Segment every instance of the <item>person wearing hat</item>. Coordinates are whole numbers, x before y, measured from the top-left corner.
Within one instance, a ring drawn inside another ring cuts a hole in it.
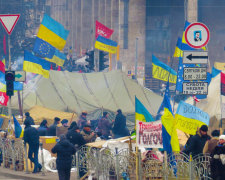
[[[199,130],[198,130],[196,135],[192,136],[189,140],[189,145],[185,148],[183,152],[187,154],[188,155],[192,154],[193,159],[195,156],[200,154],[203,153],[203,149],[205,145],[206,141],[211,139],[209,135],[207,133],[208,129],[207,125],[202,125]]]
[[[39,141],[39,134],[37,129],[33,127],[32,128],[29,120],[25,120],[24,123],[25,127],[24,131],[24,135],[23,140],[24,138],[24,143],[28,143],[29,144],[28,157],[34,164],[34,168],[33,173],[37,173],[41,171],[42,167],[40,163],[39,165],[38,159]]]
[[[219,180],[223,180],[225,177],[225,135],[220,135],[219,138],[218,144],[213,151],[211,155],[212,158],[210,162],[211,174],[212,179]]]
[[[30,121],[30,125],[35,125],[33,118],[31,117],[29,112],[26,112],[25,115],[25,121],[28,120]]]
[[[211,154],[213,150],[214,150],[217,145],[219,140],[220,132],[219,130],[214,130],[214,132],[213,130],[211,134],[212,138],[211,139],[207,141],[203,149],[203,154]]]
[[[101,132],[103,138],[107,140],[108,140],[110,135],[110,131],[112,128],[112,126],[113,122],[110,122],[108,119],[108,114],[107,112],[103,112],[103,117],[99,120],[98,125],[98,131]]]
[[[78,126],[82,132],[84,126],[87,124],[91,124],[87,121],[87,112],[86,111],[82,111],[82,112],[78,120]]]
[[[56,127],[56,136],[58,137],[63,134],[66,134],[68,130],[68,120],[67,119],[63,119],[61,122],[62,126],[60,127]]]
[[[48,136],[56,136],[56,128],[60,121],[60,118],[56,117],[54,119],[54,123],[48,128],[47,133]]]
[[[91,130],[91,126],[87,124],[86,124],[81,132],[81,134],[85,140],[86,143],[89,143],[95,141],[96,136],[94,132]]]

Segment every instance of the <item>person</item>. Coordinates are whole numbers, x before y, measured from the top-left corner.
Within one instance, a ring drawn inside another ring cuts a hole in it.
[[[112,130],[113,134],[114,134],[114,138],[118,138],[122,137],[131,135],[130,134],[129,131],[126,126],[126,117],[122,114],[122,110],[120,108],[119,110],[118,108],[116,117],[115,119],[114,126]]]
[[[211,155],[212,158],[210,162],[211,174],[212,179],[215,180],[224,180],[225,174],[225,135],[220,135],[218,144],[213,151]]]
[[[67,119],[63,119],[61,122],[62,126],[60,127],[56,127],[56,136],[58,137],[62,134],[66,134],[68,131],[68,120]]]
[[[89,124],[89,122],[87,120],[87,112],[85,111],[83,111],[78,120],[78,126],[82,132],[84,126],[87,124]]]
[[[74,146],[67,140],[65,135],[63,134],[60,135],[60,140],[51,150],[53,154],[57,153],[56,166],[56,167],[58,171],[59,180],[70,180],[70,175],[72,160],[72,155],[75,154],[76,151]]]
[[[197,41],[201,41],[201,35],[200,37],[201,32],[199,31],[195,31],[194,34],[195,34],[194,41],[199,42]]]
[[[108,119],[108,114],[107,112],[103,112],[103,117],[99,120],[98,125],[98,131],[101,132],[103,139],[104,139],[108,140],[110,135],[110,131],[112,128],[112,126],[113,122],[110,122]]]
[[[68,129],[68,131],[74,128],[74,127],[78,127],[76,122],[74,120],[70,125]]]
[[[213,132],[212,130],[211,136],[212,134],[212,138],[206,142],[206,143],[203,149],[203,154],[211,154],[213,150],[214,150],[217,145],[219,141],[220,131],[218,130],[214,130]]]
[[[74,126],[72,129],[67,132],[66,136],[67,138],[70,142],[71,143],[74,145],[77,150],[86,143],[83,137],[80,133],[80,130],[78,126]]]
[[[47,126],[47,120],[44,119],[40,124],[39,128],[38,129],[39,136],[46,136],[48,127]]]
[[[54,123],[48,128],[47,133],[48,136],[56,136],[56,128],[60,121],[60,118],[56,117],[54,119]]]
[[[40,163],[39,165],[38,159],[39,141],[39,136],[37,128],[31,127],[31,121],[28,119],[24,121],[25,128],[24,131],[24,143],[28,143],[29,146],[28,157],[34,164],[34,168],[33,173],[35,173],[40,172],[42,167]]]
[[[86,143],[89,143],[95,141],[95,137],[96,139],[95,134],[92,130],[91,132],[91,126],[87,124],[83,127],[83,131],[82,129],[81,134],[85,140]]]
[[[28,120],[30,121],[30,125],[35,125],[33,118],[31,117],[29,112],[26,112],[25,115],[25,121]]]
[[[210,136],[207,133],[208,129],[207,125],[202,125],[198,131],[196,135],[192,136],[189,140],[189,144],[188,145],[184,150],[183,152],[187,154],[188,156],[191,152],[193,158],[197,155],[201,154],[203,151],[204,146],[207,140],[210,140]]]

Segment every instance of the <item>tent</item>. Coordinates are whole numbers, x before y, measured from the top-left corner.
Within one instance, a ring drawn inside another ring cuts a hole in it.
[[[140,85],[135,81],[130,79],[122,72],[118,70],[114,70],[116,71],[89,73],[77,73],[65,71],[50,71],[50,78],[46,79],[39,75],[31,80],[26,84],[24,82],[23,97],[23,109],[28,110],[36,105],[59,111],[75,113],[79,115],[84,110],[88,112],[88,119],[97,119],[101,115],[102,111],[106,111],[115,113],[117,109],[121,109],[126,116],[127,114],[127,119],[134,122],[135,104],[135,95],[140,100],[153,116],[155,116],[163,98],[150,90]],[[12,99],[12,109],[18,109],[18,98],[16,92]]]

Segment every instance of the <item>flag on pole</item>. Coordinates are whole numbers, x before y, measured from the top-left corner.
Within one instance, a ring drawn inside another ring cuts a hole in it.
[[[110,53],[115,54],[117,49],[117,42],[111,40],[99,35],[96,40],[95,44],[95,48],[100,50],[105,51]]]
[[[110,39],[110,37],[114,31],[115,30],[113,30],[109,28],[103,24],[96,20],[96,31],[95,38],[98,39],[96,38],[100,35],[108,39],[109,37]]]
[[[221,72],[221,95],[225,96],[225,73]]]
[[[51,59],[47,58],[44,59],[46,60],[53,63],[57,64],[59,66],[63,66],[64,63],[66,58],[66,55],[62,53],[58,50],[56,48],[54,55]]]
[[[3,106],[7,106],[7,105],[9,98],[6,94],[5,92],[0,92],[0,104]]]
[[[14,128],[15,136],[17,138],[21,137],[22,131],[22,127],[21,126],[15,117],[13,113]]]

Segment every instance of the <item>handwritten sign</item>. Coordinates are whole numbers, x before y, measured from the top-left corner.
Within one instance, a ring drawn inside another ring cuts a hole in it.
[[[163,148],[162,137],[162,125],[161,121],[147,122],[137,121],[136,124],[136,140],[137,146],[141,147],[150,148]]]

